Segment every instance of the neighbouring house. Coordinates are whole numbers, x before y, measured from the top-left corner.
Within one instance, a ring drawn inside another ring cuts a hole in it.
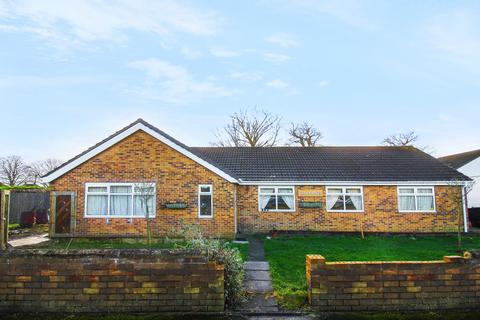
[[[259,148],[239,147],[189,147],[146,122],[139,119],[44,176],[51,186],[51,219],[53,236],[144,236],[146,232],[146,211],[150,212],[153,236],[173,235],[183,224],[199,224],[208,236],[232,238],[239,233],[254,233],[281,230],[298,231],[420,233],[457,231],[460,223],[462,230],[467,231],[465,204],[462,195],[465,185],[472,179],[414,147],[272,147]],[[154,196],[142,201],[142,191],[147,183]]]
[[[468,195],[468,199],[467,203],[469,208],[480,208],[480,149],[441,157],[440,156],[439,160],[451,167],[457,170],[467,176],[473,179],[474,183],[472,188]]]

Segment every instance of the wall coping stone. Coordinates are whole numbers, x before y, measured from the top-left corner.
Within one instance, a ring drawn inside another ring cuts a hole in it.
[[[208,260],[206,253],[199,250],[187,249],[67,249],[8,249],[10,250],[0,251],[0,258],[33,257],[40,257],[44,256],[53,257],[64,257],[79,258],[94,257],[117,258],[184,258],[187,256],[193,258],[200,258],[206,261]]]

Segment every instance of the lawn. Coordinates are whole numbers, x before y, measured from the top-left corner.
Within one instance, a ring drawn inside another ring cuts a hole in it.
[[[370,236],[363,239],[357,236],[281,236],[276,238],[264,241],[267,261],[269,261],[274,288],[277,298],[282,306],[287,309],[297,309],[305,306],[307,302],[306,280],[305,273],[305,255],[310,254],[321,254],[329,261],[384,261],[433,260],[441,260],[444,255],[456,254],[457,236],[433,237],[424,236],[412,237],[402,236],[390,237]],[[463,237],[464,249],[480,249],[480,236]]]
[[[166,249],[175,248],[181,246],[181,242],[162,239],[153,239],[152,243],[149,247],[144,239],[130,239],[126,238],[106,239],[97,239],[75,238],[70,241],[70,239],[55,239],[35,246],[35,248],[64,249],[143,249],[147,248],[158,249]],[[241,255],[243,260],[245,260],[248,254],[248,244],[228,243],[229,246],[238,249]]]

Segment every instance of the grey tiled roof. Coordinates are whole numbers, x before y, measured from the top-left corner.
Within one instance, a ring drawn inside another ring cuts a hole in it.
[[[46,175],[47,176],[69,164],[137,124],[141,124],[156,132],[165,138],[213,165],[232,177],[246,181],[306,181],[420,181],[440,181],[461,180],[466,181],[471,179],[462,174],[420,150],[410,147],[273,147],[257,148],[243,147],[239,148],[201,147],[189,147],[142,119],[137,120],[66,162],[56,169]]]
[[[431,181],[470,180],[468,177],[442,163],[435,158],[413,147],[387,147],[376,146],[372,147],[278,147],[257,148],[243,147],[238,148],[230,147],[194,147],[190,150],[221,169],[226,169],[235,177],[244,181],[333,181]]]
[[[460,153],[442,157],[438,158],[440,161],[444,163],[453,168],[458,169],[462,167],[472,161],[480,157],[480,149],[479,149],[477,150],[476,150]]]

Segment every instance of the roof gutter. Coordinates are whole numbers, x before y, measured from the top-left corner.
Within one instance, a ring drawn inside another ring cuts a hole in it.
[[[456,182],[448,181],[242,181],[240,178],[239,185],[290,185],[288,186],[297,185],[327,185],[331,186],[340,185],[356,185],[360,186],[367,185],[390,185],[394,186],[405,185],[430,185],[428,186],[437,185],[456,185],[465,186],[471,181],[454,181]]]

